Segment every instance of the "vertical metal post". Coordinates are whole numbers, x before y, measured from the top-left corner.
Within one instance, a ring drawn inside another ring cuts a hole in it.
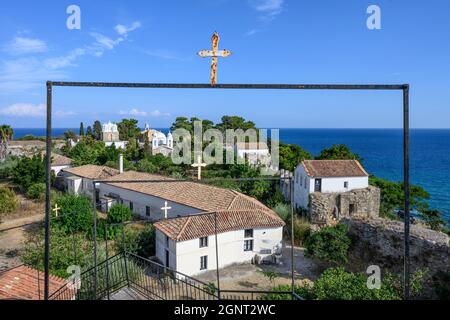
[[[96,199],[95,184],[95,180],[93,180],[92,185],[92,204],[94,212],[93,213],[93,222],[94,226],[93,233],[93,237],[94,245],[93,243],[94,250],[93,254],[94,266],[94,298],[96,301],[97,297],[97,280],[98,282],[97,275],[97,210]]]
[[[129,276],[127,260],[127,246],[125,236],[125,225],[126,224],[122,223],[122,233],[123,251],[124,263],[126,276],[127,284],[128,287],[130,287],[130,283]]]
[[[219,301],[221,297],[220,288],[220,282],[219,263],[218,242],[218,235],[217,216],[217,212],[214,213],[215,225],[215,238],[216,264],[217,285],[218,300],[219,298]]]
[[[106,279],[107,299],[110,300],[110,293],[109,274],[109,265],[108,242],[108,225],[106,222],[104,227],[105,241],[105,248],[106,254],[105,252],[106,258],[105,256],[106,268]]]
[[[404,85],[403,92],[403,115],[404,137],[404,192],[405,196],[404,203],[404,208],[405,212],[404,217],[404,299],[407,300],[410,298],[410,246],[409,242],[410,234],[410,193],[409,170],[409,85]]]
[[[51,167],[52,133],[52,84],[49,80],[46,85],[47,87],[47,113],[46,144],[46,193],[45,216],[45,233],[44,256],[44,300],[48,300],[49,296],[49,267],[50,233],[50,219],[51,205],[50,201],[51,181]]]
[[[295,181],[291,175],[289,182],[290,180],[290,197],[291,217],[291,277],[292,293],[294,293],[295,277],[295,268],[294,257],[295,259],[294,250],[294,243],[295,245],[294,238],[294,187],[294,181]]]

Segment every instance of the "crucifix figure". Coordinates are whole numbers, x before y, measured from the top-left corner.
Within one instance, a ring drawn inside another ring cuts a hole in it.
[[[164,211],[164,216],[167,220],[168,216],[168,210],[172,209],[173,208],[168,206],[168,202],[166,200],[165,203],[164,207],[163,207],[160,209]]]
[[[199,56],[203,58],[207,57],[211,57],[212,59],[211,70],[211,74],[210,78],[212,86],[216,85],[217,81],[217,67],[218,57],[228,57],[232,53],[228,50],[220,50],[218,49],[219,43],[220,38],[217,32],[215,32],[212,37],[212,50],[203,50],[198,53]]]
[[[207,165],[206,163],[202,163],[202,156],[200,155],[198,155],[197,161],[198,162],[191,165],[192,167],[197,168],[198,178],[198,180],[201,180],[201,173],[202,167],[206,167]]]
[[[58,217],[58,213],[61,208],[57,206],[59,205],[55,204],[55,206],[52,211],[55,212],[55,216]]]

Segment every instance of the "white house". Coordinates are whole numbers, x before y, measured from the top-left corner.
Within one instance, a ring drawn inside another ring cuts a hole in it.
[[[157,256],[165,265],[190,276],[204,270],[216,269],[215,259],[211,252],[215,249],[214,231],[211,227],[212,213],[217,213],[220,255],[219,267],[234,263],[248,262],[252,260],[272,259],[274,254],[281,248],[283,221],[277,214],[255,199],[235,191],[189,181],[180,181],[164,176],[133,171],[128,171],[107,179],[98,186],[100,199],[104,202],[119,203],[129,206],[133,213],[141,218],[156,221],[158,226],[156,246]],[[203,241],[202,247],[199,249],[199,238],[209,238]],[[204,269],[199,269],[199,258],[203,261]],[[177,232],[171,226],[178,226]],[[162,207],[171,207],[164,211]],[[202,230],[200,234],[194,232]],[[249,229],[253,230],[251,235]]]
[[[284,223],[276,214],[267,210],[240,210],[236,211],[222,211],[164,220],[155,223],[156,233],[156,255],[164,265],[181,273],[190,276],[217,269],[216,252],[215,223],[215,215],[217,215],[218,263],[220,268],[237,263],[259,262],[266,259],[273,263],[276,256],[281,254],[283,229]]]
[[[127,144],[127,141],[121,141],[119,137],[119,133],[117,124],[109,122],[102,125],[102,139],[106,146],[112,146],[110,145],[114,144],[116,148],[126,149],[125,148]]]
[[[347,192],[358,189],[363,189],[369,187],[369,175],[357,160],[305,160],[297,166],[294,172],[294,204],[296,208],[308,209],[310,194],[317,192],[322,193],[338,193]]]
[[[52,153],[51,169],[57,177],[61,170],[73,167],[73,163],[71,159],[62,155]]]
[[[63,177],[65,183],[67,192],[77,194],[83,194],[92,197],[93,193],[93,180],[102,180],[119,174],[119,170],[104,166],[90,165],[85,165],[77,167],[62,169],[59,175]],[[96,188],[99,187],[97,183]]]

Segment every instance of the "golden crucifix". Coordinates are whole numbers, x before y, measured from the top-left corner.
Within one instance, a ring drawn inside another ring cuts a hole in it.
[[[216,85],[217,81],[217,69],[218,57],[228,57],[232,53],[228,50],[220,50],[218,49],[220,38],[217,32],[215,32],[212,37],[212,50],[203,50],[198,53],[199,56],[203,58],[207,57],[211,57],[212,59],[211,70],[211,74],[210,78],[212,86]]]

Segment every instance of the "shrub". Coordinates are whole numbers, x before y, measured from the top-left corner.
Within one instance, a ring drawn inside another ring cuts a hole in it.
[[[307,219],[303,218],[295,217],[294,220],[294,241],[299,245],[303,245],[305,244],[308,237],[310,236],[311,232],[311,226]]]
[[[155,230],[153,225],[149,224],[144,229],[140,231],[136,229],[132,228],[125,228],[125,240],[120,233],[118,233],[116,237],[115,247],[117,251],[121,251],[126,249],[129,252],[131,252],[145,258],[155,255]],[[120,232],[122,231],[120,230],[117,231]]]
[[[61,209],[59,213],[57,219],[55,216],[55,223],[63,230],[67,233],[80,232],[87,232],[92,230],[93,220],[93,210],[91,202],[89,198],[83,196],[79,196],[72,194],[66,194],[56,199],[56,203]]]
[[[17,166],[18,160],[16,157],[9,156],[11,157],[8,157],[3,161],[0,162],[0,179],[8,178],[12,176],[14,169]]]
[[[108,214],[108,218],[107,220],[109,224],[121,223],[123,222],[130,221],[132,218],[132,212],[130,208],[124,205],[119,204],[115,204],[117,205],[112,206],[109,211]]]
[[[274,211],[279,215],[281,219],[287,223],[289,222],[291,213],[289,205],[282,203],[278,203],[271,209]]]
[[[29,199],[30,199],[42,201],[45,199],[46,186],[45,183],[37,183],[32,185],[28,188],[26,195]]]
[[[32,184],[39,183],[45,183],[45,159],[37,155],[36,155],[31,158],[25,157],[20,158],[17,164],[12,171],[12,181],[22,189],[26,191]]]
[[[294,286],[294,292],[302,298],[309,300],[398,300],[402,299],[402,284],[400,276],[388,273],[381,278],[381,284],[380,289],[368,289],[367,284],[368,275],[361,273],[355,273],[347,272],[342,268],[331,268],[324,271],[313,285],[308,284],[298,285]],[[411,295],[414,297],[421,295],[424,272],[420,270],[411,275]],[[269,300],[290,300],[292,295],[274,293],[265,295],[262,299]],[[283,285],[272,288],[273,292],[291,292],[291,286],[287,285]]]
[[[306,254],[307,256],[316,258],[323,261],[338,265],[346,262],[349,248],[351,243],[351,241],[348,235],[348,227],[342,224],[339,224],[334,227],[325,227],[309,236],[305,242]]]
[[[16,195],[13,190],[12,190],[8,188],[0,188],[0,214],[12,213],[13,212],[17,209],[18,205],[18,201]]]

